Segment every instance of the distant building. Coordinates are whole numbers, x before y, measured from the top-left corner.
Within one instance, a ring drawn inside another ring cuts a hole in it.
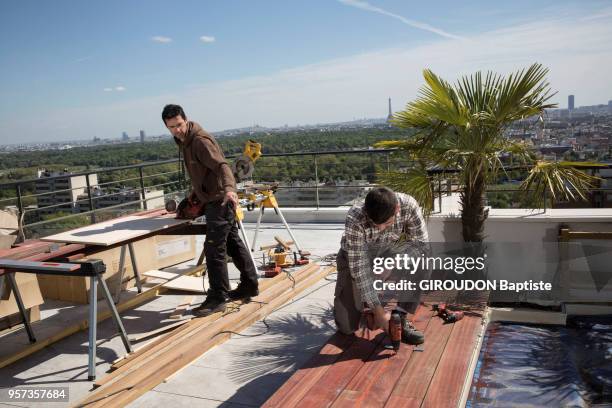
[[[122,139],[123,141],[127,141],[129,140],[129,136],[128,136],[127,132],[123,132],[122,135]]]
[[[393,116],[391,102],[391,98],[388,98],[388,110],[387,123],[390,124],[393,119]]]
[[[140,130],[140,142],[143,143],[145,142],[145,136],[146,138],[145,132],[144,130]]]
[[[87,192],[87,185],[86,176],[71,176],[71,173],[66,170],[58,172],[53,172],[46,169],[39,169],[37,173],[38,180],[34,183],[37,196],[38,212],[39,215],[47,215],[62,212],[72,213],[76,211],[78,196]],[[98,181],[97,174],[90,174],[89,179],[92,188],[98,185]],[[59,176],[67,176],[57,178]]]
[[[104,190],[97,186],[91,190],[92,205],[94,209],[99,209],[117,206],[117,210],[134,209],[144,209],[144,205],[141,201],[142,195],[140,190],[125,187],[117,189],[108,190]],[[145,198],[148,209],[161,208],[164,206],[164,194],[163,190],[145,190]],[[78,196],[78,212],[83,212],[90,211],[89,195],[85,192]]]
[[[569,95],[568,98],[568,110],[574,110],[575,106],[575,99],[574,95]]]

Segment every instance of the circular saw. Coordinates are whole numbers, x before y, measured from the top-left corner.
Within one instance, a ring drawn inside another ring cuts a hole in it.
[[[245,148],[243,154],[235,159],[232,165],[232,171],[237,183],[249,178],[252,176],[254,169],[254,163],[261,155],[261,144],[249,139],[245,145]]]

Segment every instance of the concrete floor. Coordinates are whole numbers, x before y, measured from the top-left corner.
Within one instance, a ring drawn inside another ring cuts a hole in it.
[[[130,405],[134,407],[201,406],[206,407],[259,406],[298,368],[314,354],[335,331],[332,309],[335,276],[331,275],[305,291],[270,315],[263,321],[259,321],[238,335],[209,351],[199,359]],[[0,370],[0,389],[43,387],[70,387],[70,403],[16,403],[0,399],[0,407],[9,406],[68,406],[82,400],[92,388],[87,378],[87,333],[82,331],[51,345],[28,357]],[[166,318],[184,298],[185,293],[169,292],[121,315],[129,335],[144,333],[167,322]],[[314,258],[337,252],[344,226],[339,224],[294,224],[291,229],[303,248],[311,252]],[[98,325],[97,377],[102,378],[114,360],[126,353],[110,319]],[[260,232],[257,246],[274,242],[273,237],[277,235],[289,240],[286,230],[277,224],[266,224]],[[238,271],[230,264],[230,278],[236,283]],[[68,305],[55,304],[44,313],[57,313],[57,309]],[[254,226],[247,224],[246,228],[251,239]],[[196,307],[203,298],[199,295],[193,303]],[[134,345],[137,347],[151,340],[147,339]]]

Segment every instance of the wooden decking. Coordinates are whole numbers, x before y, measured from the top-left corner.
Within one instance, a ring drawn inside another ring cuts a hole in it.
[[[397,353],[386,348],[389,343],[388,337],[380,331],[360,333],[356,336],[334,335],[311,360],[300,369],[265,403],[264,407],[356,407],[454,407],[459,404],[472,357],[482,331],[482,316],[478,313],[469,313],[456,324],[446,324],[432,312],[430,305],[422,305],[417,310],[414,320],[416,328],[425,332],[425,343],[416,350],[412,346],[402,345]]]

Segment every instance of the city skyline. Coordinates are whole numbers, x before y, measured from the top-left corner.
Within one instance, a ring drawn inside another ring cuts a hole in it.
[[[159,116],[165,103],[181,103],[190,117],[212,131],[259,125],[267,127],[349,121],[357,117],[386,118],[385,100],[391,96],[395,112],[417,95],[423,68],[430,68],[449,81],[476,70],[493,70],[505,74],[537,61],[550,68],[549,81],[557,94],[552,100],[565,109],[569,94],[576,95],[576,106],[604,104],[612,98],[612,85],[607,72],[612,60],[612,8],[602,1],[541,1],[536,5],[526,1],[492,7],[484,1],[474,1],[458,7],[448,0],[434,10],[421,4],[408,8],[400,1],[340,0],[287,5],[281,2],[268,2],[255,5],[245,2],[217,3],[181,2],[174,18],[162,2],[96,3],[85,6],[78,2],[62,1],[52,4],[29,2],[6,5],[1,21],[0,56],[6,73],[0,81],[0,144],[61,141],[120,137],[123,131],[135,135],[142,129],[151,135],[167,133]],[[18,24],[22,15],[31,17],[31,27]]]

